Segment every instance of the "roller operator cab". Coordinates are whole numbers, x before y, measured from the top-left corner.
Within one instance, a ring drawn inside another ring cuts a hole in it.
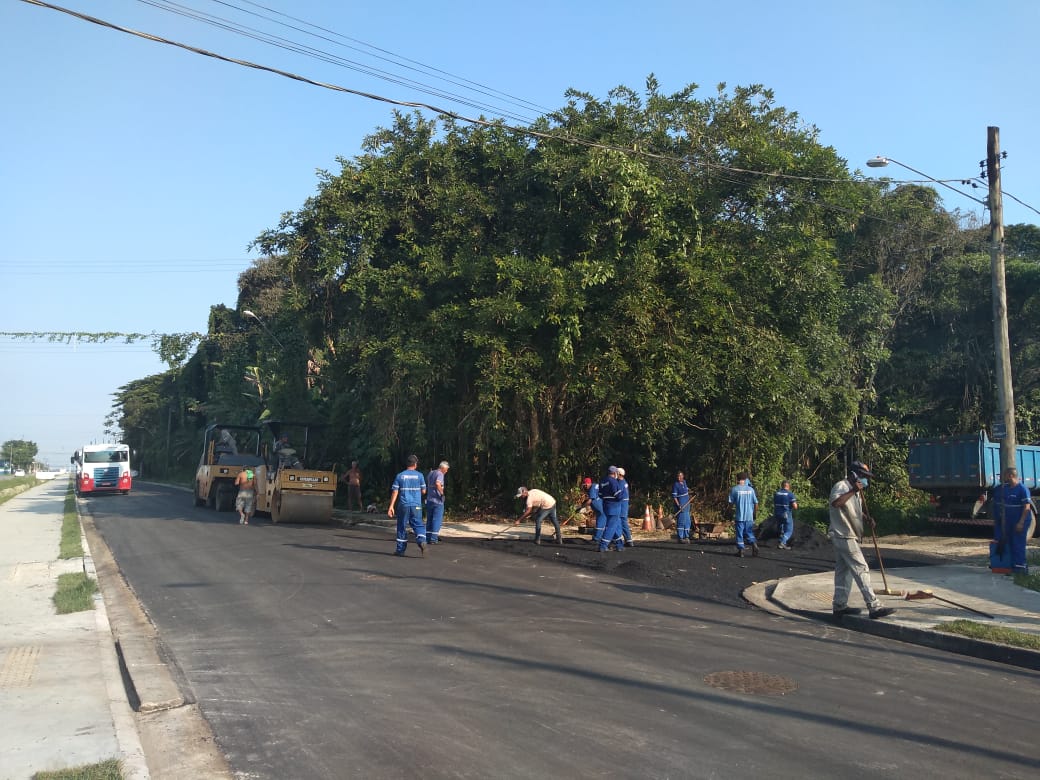
[[[234,483],[239,474],[247,468],[258,470],[264,463],[260,453],[261,428],[254,426],[215,424],[207,427],[204,433],[203,446],[194,486],[194,501],[197,506],[207,505],[219,512],[231,510],[234,506],[237,489]]]
[[[263,425],[264,433],[264,464],[257,469],[257,511],[269,513],[273,522],[320,523],[331,523],[333,506],[337,482],[335,469],[324,468],[320,432],[325,426],[279,421],[265,421]]]

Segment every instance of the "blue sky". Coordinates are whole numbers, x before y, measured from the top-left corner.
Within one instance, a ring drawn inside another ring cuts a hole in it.
[[[251,263],[248,243],[315,192],[317,169],[338,170],[335,158],[355,156],[365,135],[390,122],[392,107],[145,41],[17,0],[0,0],[0,236],[0,268],[7,295],[0,309],[0,331],[204,332],[211,304],[236,305],[236,276]],[[1040,3],[1030,0],[877,0],[867,3],[756,0],[611,2],[403,2],[184,0],[181,6],[249,24],[365,64],[446,87],[445,81],[373,57],[388,52],[552,110],[570,86],[600,97],[619,84],[641,91],[650,72],[668,92],[696,82],[707,97],[719,82],[770,86],[779,104],[800,114],[854,169],[881,153],[942,179],[976,176],[986,149],[986,126],[1001,127],[1003,190],[1040,209],[1040,101],[1036,100],[1035,42],[1040,26]],[[53,344],[0,338],[0,441],[22,437],[38,442],[43,459],[60,466],[80,443],[100,439],[116,388],[164,368],[147,344]],[[56,4],[117,24],[336,84],[401,100],[428,102],[475,116],[481,110],[267,44],[135,0],[57,0]],[[241,9],[274,16],[260,5],[326,29],[323,41],[245,14]],[[1005,197],[1005,223],[1038,222],[1038,214]],[[979,205],[944,190],[945,204],[989,220]],[[916,178],[892,165],[883,172],[895,178]]]

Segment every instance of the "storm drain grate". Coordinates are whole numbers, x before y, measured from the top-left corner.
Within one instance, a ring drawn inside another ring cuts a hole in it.
[[[833,603],[833,594],[830,592],[811,592],[809,595],[812,600],[829,605]]]
[[[17,647],[9,650],[0,666],[0,690],[19,687],[27,687],[31,685],[40,651],[40,647]]]
[[[784,695],[795,691],[797,687],[793,680],[785,677],[750,671],[722,671],[706,675],[704,680],[709,686],[722,690],[746,694],[777,695]]]

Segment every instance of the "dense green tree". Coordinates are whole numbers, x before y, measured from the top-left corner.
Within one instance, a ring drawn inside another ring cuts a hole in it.
[[[12,469],[30,470],[38,452],[38,448],[35,442],[27,440],[16,440],[12,439],[4,442],[0,449],[0,456],[10,464]]]

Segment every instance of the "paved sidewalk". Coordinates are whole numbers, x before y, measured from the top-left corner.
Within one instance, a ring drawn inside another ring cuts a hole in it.
[[[1040,593],[1015,585],[1011,577],[992,573],[983,565],[951,564],[887,569],[888,591],[902,591],[904,596],[880,595],[885,582],[879,571],[871,570],[872,585],[884,606],[896,608],[895,614],[879,620],[868,619],[859,591],[855,589],[848,604],[863,608],[863,615],[834,618],[831,611],[833,571],[796,576],[754,586],[745,591],[745,597],[755,605],[779,614],[838,623],[847,628],[974,656],[1040,670],[1040,651],[1023,650],[944,633],[935,629],[941,624],[963,619],[1040,635]],[[933,597],[908,600],[904,595],[922,592]]]
[[[56,479],[21,493],[0,506],[0,666],[0,705],[5,725],[0,731],[0,778],[14,780],[30,779],[36,771],[60,769],[117,758],[123,760],[124,778],[149,777],[132,715],[124,690],[103,600],[97,594],[93,611],[56,615],[53,599],[59,574],[86,571],[94,577],[91,557],[58,560],[67,479]]]

